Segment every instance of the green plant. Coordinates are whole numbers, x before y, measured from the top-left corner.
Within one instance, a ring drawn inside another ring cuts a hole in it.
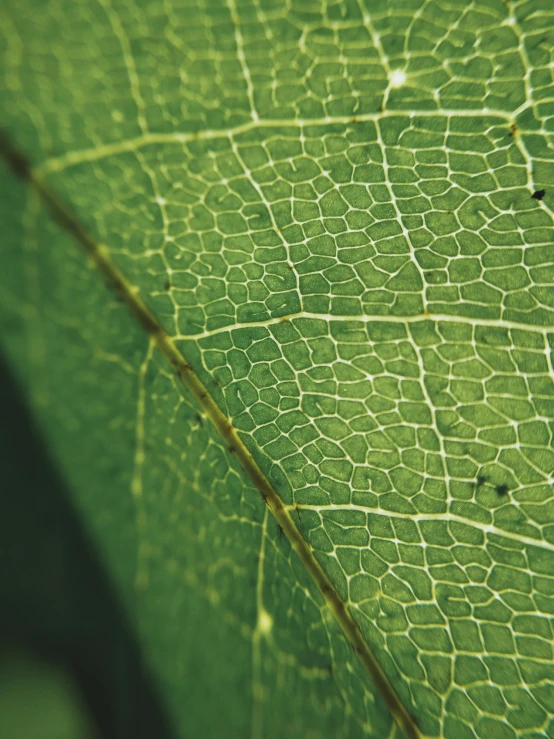
[[[447,739],[553,738],[553,526],[554,302],[552,10],[550,1],[364,0],[324,3],[254,0],[9,2],[2,31],[4,159],[2,218],[6,225],[1,275],[2,344],[129,617],[180,736],[275,737],[441,736]]]

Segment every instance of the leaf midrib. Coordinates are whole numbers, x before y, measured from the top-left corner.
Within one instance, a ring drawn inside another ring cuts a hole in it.
[[[111,261],[108,248],[95,240],[64,203],[6,136],[0,136],[0,153],[11,168],[39,198],[56,222],[80,244],[102,276],[110,289],[119,297],[173,368],[179,378],[201,406],[232,454],[237,460],[259,492],[306,569],[314,581],[357,655],[385,701],[395,722],[405,733],[408,739],[422,739],[420,731],[385,675],[340,596],[314,555],[279,496],[240,438],[230,419],[224,414],[177,347],[174,340],[161,326],[140,297],[140,292]]]

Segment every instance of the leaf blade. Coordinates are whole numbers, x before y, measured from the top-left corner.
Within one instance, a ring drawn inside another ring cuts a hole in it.
[[[547,141],[550,121],[547,105],[534,101],[546,63],[540,28],[527,2],[512,10],[489,2],[449,11],[453,28],[444,32],[432,6],[396,7],[389,17],[351,3],[344,17],[310,22],[295,8],[286,20],[245,9],[227,28],[235,61],[223,71],[231,90],[240,90],[232,105],[222,92],[215,111],[200,85],[198,103],[206,135],[196,138],[159,118],[160,102],[146,107],[155,135],[133,132],[128,142],[109,144],[112,133],[96,136],[100,149],[91,148],[75,126],[67,155],[53,161],[51,184],[65,194],[88,227],[110,246],[114,261],[142,288],[147,305],[183,346],[224,412],[230,413],[263,470],[281,469],[280,489],[286,503],[311,506],[309,545],[319,552],[338,589],[357,593],[353,610],[374,649],[389,646],[380,656],[400,691],[430,710],[429,733],[459,731],[461,716],[483,737],[506,722],[522,732],[508,687],[493,720],[485,716],[480,690],[467,683],[463,656],[455,655],[439,677],[433,676],[434,631],[409,620],[411,639],[403,639],[403,625],[429,587],[442,590],[444,616],[468,620],[464,607],[477,613],[481,631],[473,647],[499,645],[518,663],[532,649],[523,633],[501,631],[505,608],[519,618],[533,602],[548,614],[547,602],[532,589],[546,587],[536,547],[548,552],[552,462],[548,454],[552,361],[551,258],[552,215],[547,193],[541,204],[530,196],[552,177]],[[369,617],[363,611],[365,593],[345,575],[350,548],[363,548],[360,537],[378,550],[380,565],[373,559],[365,583],[379,570],[380,596],[370,592]],[[301,85],[275,84],[276,98],[263,97],[268,60],[280,70],[301,27],[305,43],[294,74],[314,93],[312,98],[298,96]],[[396,532],[402,515],[411,518],[428,561],[409,567],[412,580],[432,574],[427,586],[406,581],[402,558],[413,557],[414,531]],[[332,520],[333,506],[348,505],[348,485],[359,514],[366,515],[366,528]],[[503,567],[522,568],[519,545],[533,563],[531,579],[508,590]],[[361,68],[341,79],[339,56],[348,70],[355,70],[364,32],[371,41],[367,88]],[[487,561],[469,561],[466,526],[486,538]],[[324,49],[332,61],[314,76],[301,67],[306,53]],[[133,19],[122,13],[121,26],[137,51],[143,42]],[[376,510],[386,513],[379,526],[391,533],[373,537],[368,517]],[[491,610],[478,602],[484,590],[498,601],[496,627]],[[436,40],[443,71],[425,45],[426,32]],[[513,81],[506,60],[534,72]],[[268,28],[287,29],[281,55]],[[480,50],[472,66],[463,59],[478,38]],[[408,61],[394,48],[400,38],[412,52]],[[159,262],[158,235],[163,233],[165,261]],[[405,77],[395,74],[393,63],[404,65]],[[118,232],[122,216],[127,226],[124,240]],[[251,123],[263,102],[264,119]],[[116,203],[109,192],[116,181],[119,196]],[[319,440],[309,439],[309,428],[317,428]],[[541,714],[532,700],[527,715]],[[262,36],[269,52],[258,53]],[[335,548],[344,560],[336,568]],[[202,22],[199,37],[211,24]]]

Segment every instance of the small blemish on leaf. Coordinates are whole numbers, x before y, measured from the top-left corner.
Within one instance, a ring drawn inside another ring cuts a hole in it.
[[[534,192],[531,197],[536,200],[539,201],[543,200],[544,197],[546,193],[544,189],[541,189]]]
[[[15,175],[23,179],[29,179],[31,172],[31,168],[30,164],[20,152],[14,148],[9,140],[2,130],[0,130],[0,151],[13,171]]]
[[[510,127],[510,136],[515,136],[518,131],[518,127],[517,124],[513,123]]]
[[[508,485],[504,484],[500,484],[496,486],[496,491],[499,496],[504,496],[508,494],[509,490]]]
[[[266,505],[269,506],[267,499],[267,495],[263,490],[259,490],[261,497]]]

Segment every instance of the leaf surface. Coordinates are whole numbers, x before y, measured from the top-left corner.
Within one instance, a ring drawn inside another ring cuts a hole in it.
[[[552,10],[547,2],[350,2],[327,4],[244,2],[102,2],[9,4],[4,34],[4,127],[35,168],[17,185],[6,175],[5,220],[11,225],[2,278],[3,344],[26,385],[35,412],[135,623],[174,720],[183,735],[222,732],[227,736],[385,736],[395,734],[393,715],[408,734],[470,739],[552,736],[553,489],[554,347],[553,156]]]

